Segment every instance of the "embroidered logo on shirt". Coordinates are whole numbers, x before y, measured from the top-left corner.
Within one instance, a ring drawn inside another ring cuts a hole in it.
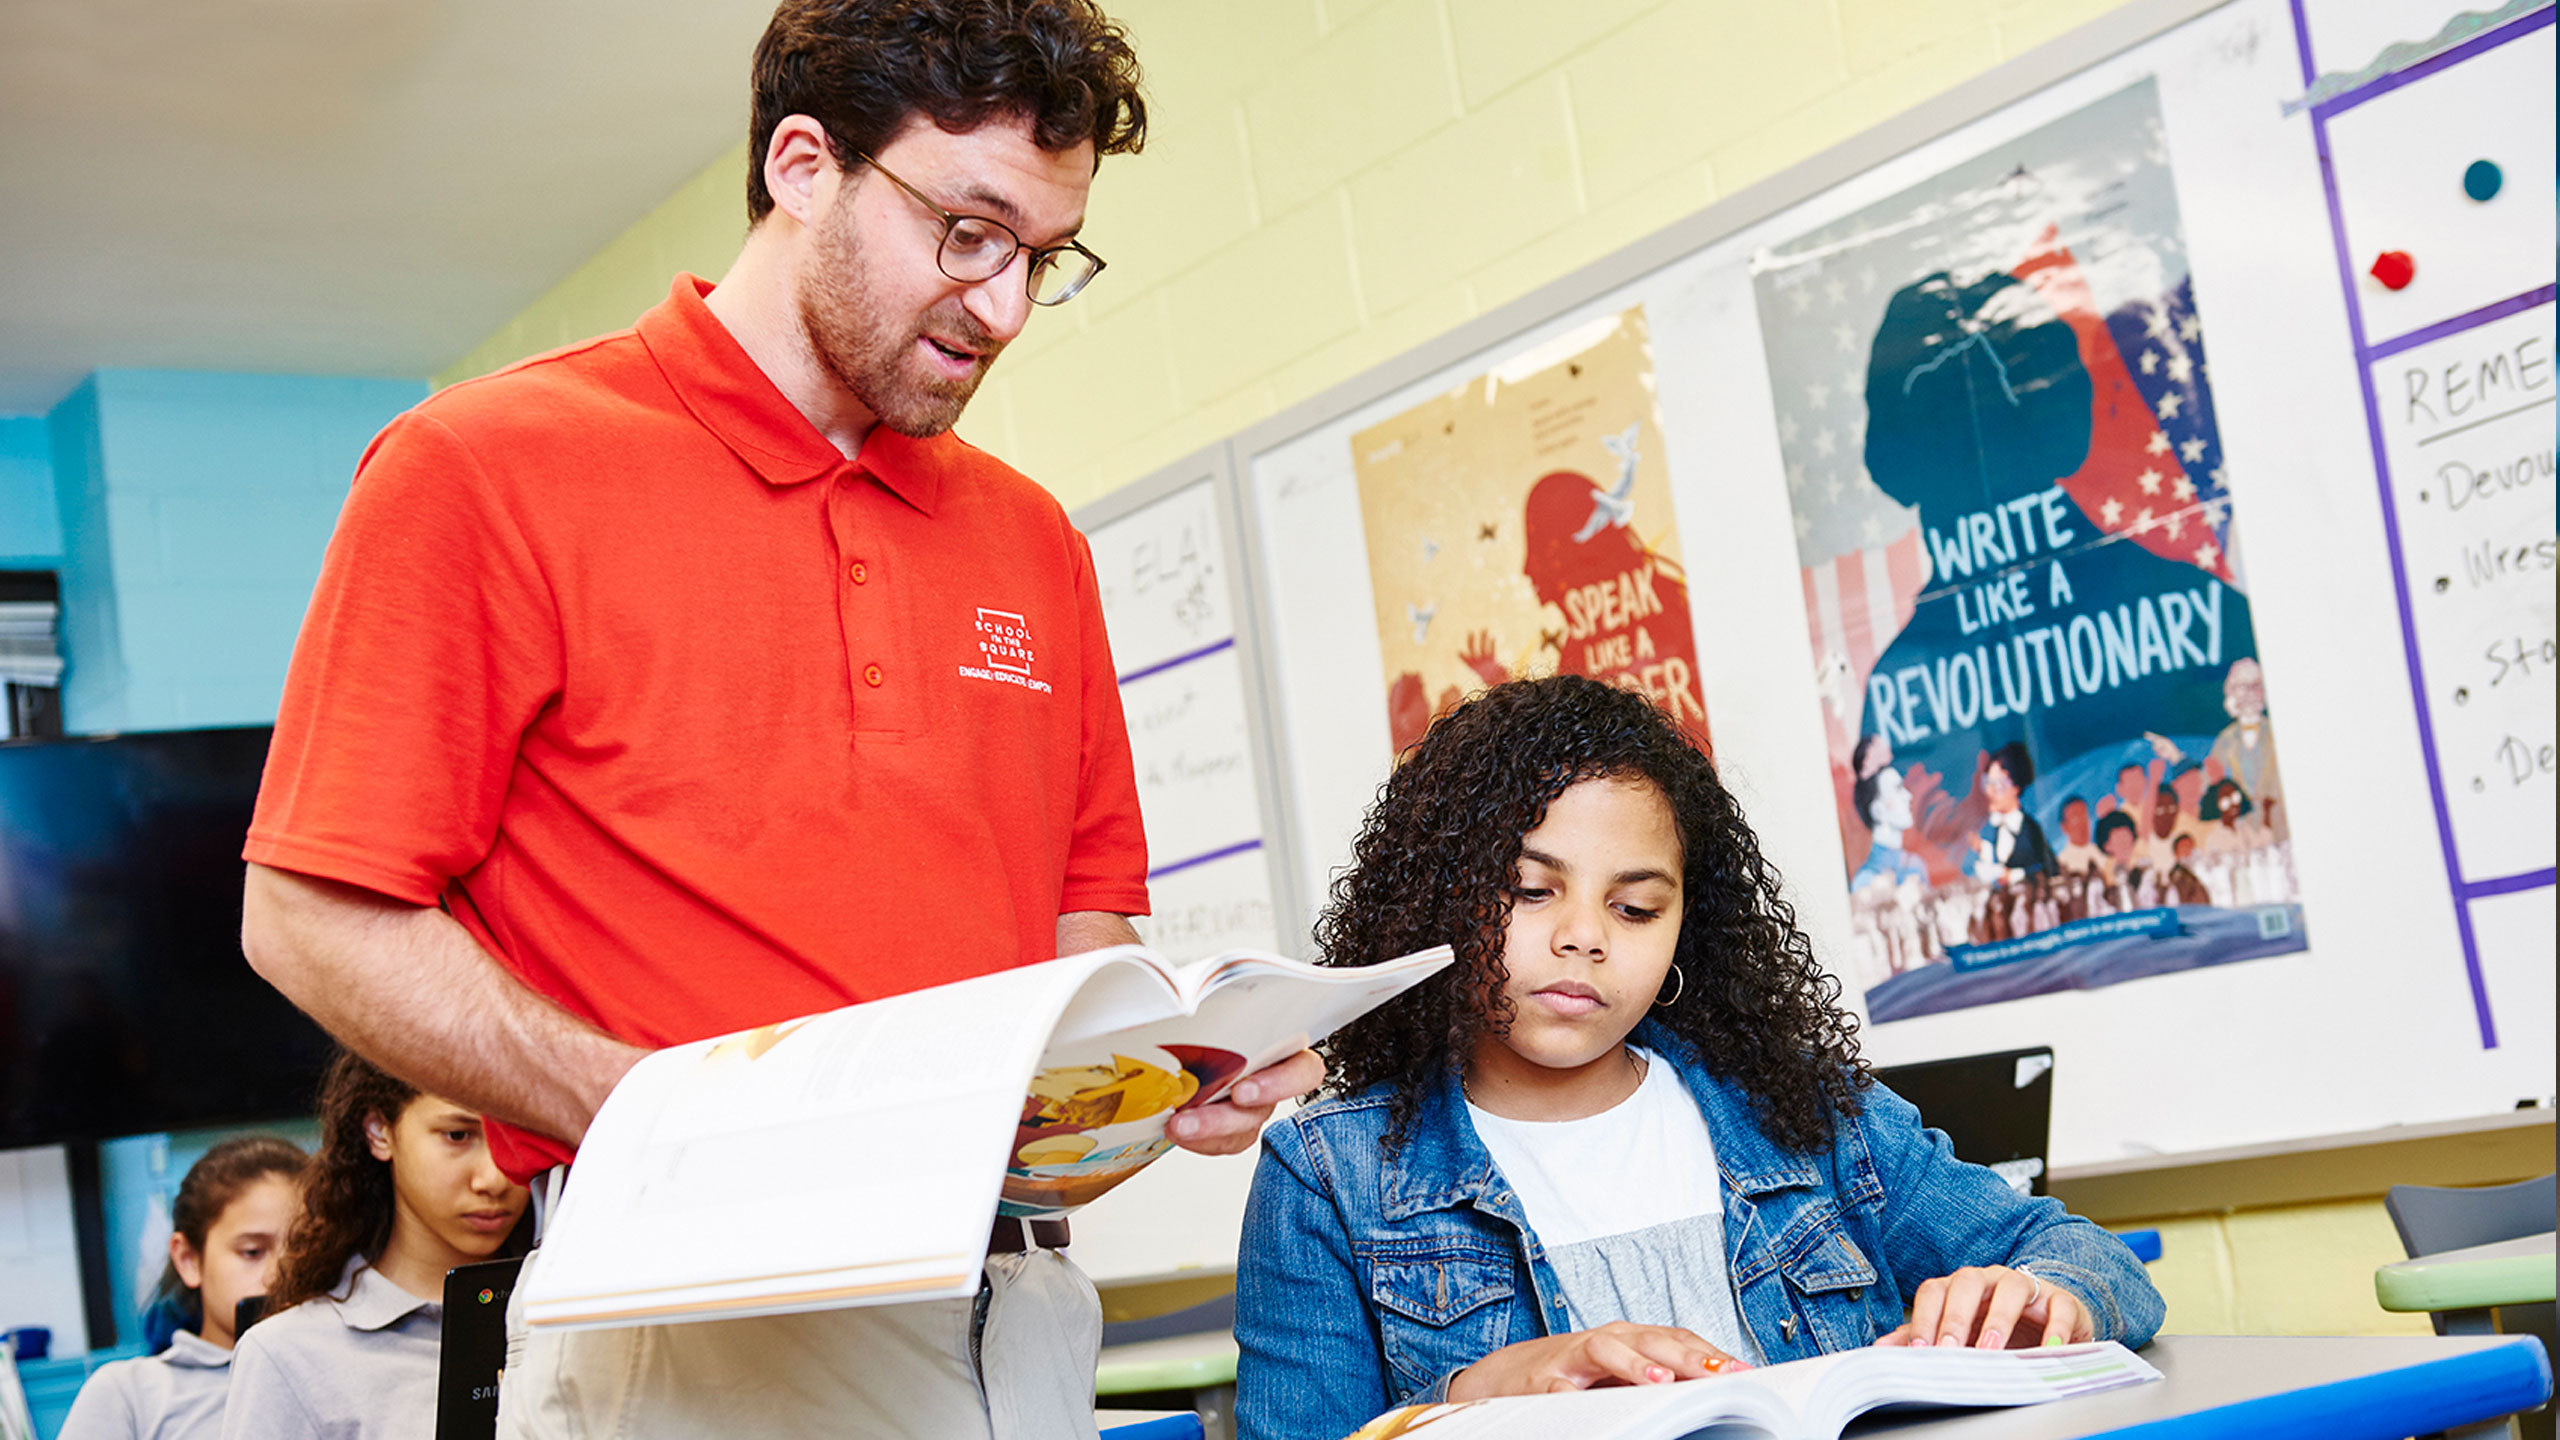
[[[1036,657],[1028,619],[1019,613],[978,606],[974,628],[983,666],[960,665],[959,672],[963,677],[1017,685],[1038,693],[1051,693],[1051,684],[1031,676]]]

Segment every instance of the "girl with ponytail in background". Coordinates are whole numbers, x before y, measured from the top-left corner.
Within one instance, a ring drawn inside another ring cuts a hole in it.
[[[86,1381],[61,1431],[61,1440],[214,1440],[221,1432],[235,1343],[234,1318],[239,1302],[265,1294],[276,1269],[278,1251],[296,1208],[296,1180],[307,1159],[299,1147],[274,1136],[252,1135],[225,1140],[208,1150],[186,1173],[173,1203],[169,1257],[153,1305],[175,1315],[180,1327],[159,1354],[104,1365]]]

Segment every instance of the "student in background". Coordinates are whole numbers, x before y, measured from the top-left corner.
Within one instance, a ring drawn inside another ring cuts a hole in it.
[[[435,1416],[444,1272],[503,1254],[520,1256],[528,1242],[527,1191],[504,1178],[490,1157],[478,1114],[406,1085],[349,1052],[341,1052],[323,1081],[320,1100],[321,1150],[310,1166],[266,1318],[241,1340],[223,1433],[227,1440],[370,1440],[431,1435]]]
[[[1441,942],[1457,948],[1458,965],[1339,1031],[1326,1043],[1330,1096],[1269,1126],[1247,1209],[1238,1270],[1239,1433],[1330,1440],[1396,1405],[1618,1383],[1654,1383],[1876,1344],[2001,1348],[2102,1338],[2142,1344],[2162,1320],[2162,1300],[2122,1241],[1954,1156],[1911,1106],[1873,1082],[1857,1057],[1854,1031],[1739,809],[1707,758],[1644,698],[1579,676],[1499,686],[1448,714],[1405,757],[1367,819],[1315,937],[1327,964],[1360,964]]]
[[[234,1317],[239,1302],[266,1293],[296,1202],[295,1182],[307,1158],[297,1146],[274,1136],[252,1135],[225,1140],[211,1148],[186,1172],[173,1203],[170,1254],[153,1304],[173,1309],[182,1326],[160,1354],[110,1363],[88,1378],[67,1417],[59,1440],[212,1440],[221,1433],[235,1340]]]

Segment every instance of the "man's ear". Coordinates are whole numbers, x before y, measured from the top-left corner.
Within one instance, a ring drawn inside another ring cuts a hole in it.
[[[173,1231],[169,1243],[170,1260],[183,1284],[190,1289],[201,1289],[203,1275],[202,1257],[182,1232]]]
[[[780,119],[770,139],[763,161],[765,185],[777,209],[801,225],[811,225],[816,213],[816,199],[823,177],[839,168],[824,128],[811,117],[795,114]]]
[[[363,1121],[369,1151],[376,1160],[388,1162],[392,1159],[392,1142],[389,1123],[378,1115],[367,1115]]]

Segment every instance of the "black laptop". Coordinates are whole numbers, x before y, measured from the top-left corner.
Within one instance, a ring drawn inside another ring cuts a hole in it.
[[[492,1440],[496,1432],[499,1384],[507,1356],[506,1310],[523,1261],[519,1258],[490,1261],[451,1269],[445,1278],[435,1440]]]
[[[2052,1087],[2053,1052],[2048,1046],[1877,1068],[1876,1079],[1918,1108],[1924,1123],[1946,1133],[1957,1158],[1994,1169],[2024,1194],[2045,1194]]]

